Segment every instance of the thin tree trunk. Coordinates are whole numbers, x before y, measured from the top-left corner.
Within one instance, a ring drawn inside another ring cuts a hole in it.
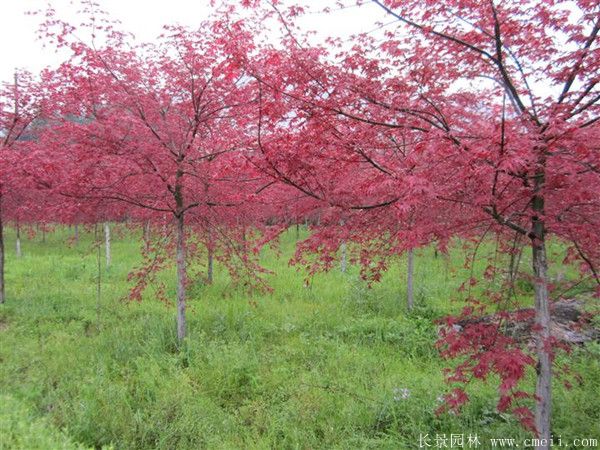
[[[101,244],[99,236],[98,225],[99,224],[95,224],[94,234],[96,249],[97,276],[96,291],[96,314],[97,322],[99,325],[100,319],[101,295],[101,275],[102,271],[101,264]]]
[[[551,409],[552,391],[551,387],[552,377],[552,367],[550,343],[550,319],[547,266],[545,239],[545,225],[542,218],[544,213],[544,198],[538,194],[544,182],[544,175],[541,171],[536,178],[536,193],[533,198],[532,207],[535,214],[532,221],[532,228],[534,236],[532,240],[532,262],[535,279],[534,286],[535,297],[536,349],[538,360],[537,372],[536,395],[535,425],[540,439],[550,443],[551,435]],[[549,446],[538,446],[537,449],[545,449]]]
[[[342,273],[346,273],[347,267],[347,245],[345,240],[344,239],[340,245],[341,258],[340,267]],[[339,224],[340,224],[340,228],[344,226],[344,220],[342,219]]]
[[[297,221],[295,225],[296,231],[296,240],[299,240],[300,236],[300,227],[298,222]]]
[[[143,238],[146,246],[146,250],[150,249],[149,248],[150,242],[150,221],[146,220],[144,224],[143,231]]]
[[[408,260],[407,269],[407,306],[409,310],[412,310],[414,306],[414,290],[413,286],[414,272],[414,252],[412,248],[410,248],[407,253]]]
[[[207,283],[209,284],[213,284],[214,258],[212,244],[208,246],[208,251],[207,272]]]
[[[538,371],[536,387],[536,395],[537,399],[535,421],[540,439],[546,439],[549,443],[550,435],[551,407],[551,389],[552,367],[550,351],[550,324],[549,301],[547,278],[547,266],[545,244],[543,241],[532,245],[533,255],[533,267],[536,280],[534,286],[535,293],[536,325],[537,330],[536,345],[538,360]]]
[[[207,242],[206,246],[207,248],[207,275],[206,280],[207,284],[213,284],[214,262],[214,247],[213,234],[209,223],[207,221]]]
[[[19,259],[22,255],[21,242],[20,229],[20,225],[17,221],[16,228],[16,245],[15,243],[16,249],[16,255]]]
[[[5,301],[5,291],[4,268],[4,264],[5,260],[4,251],[4,236],[3,232],[2,211],[2,197],[0,192],[0,304],[3,304]]]
[[[111,245],[110,224],[107,222],[105,222],[104,225],[105,248],[106,267],[109,268],[111,264]]]
[[[177,333],[178,341],[182,342],[186,335],[186,317],[185,313],[186,309],[186,259],[184,219],[184,213],[180,211],[177,217],[176,254],[177,276]]]

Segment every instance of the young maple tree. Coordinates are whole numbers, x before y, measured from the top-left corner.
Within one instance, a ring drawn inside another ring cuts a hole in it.
[[[502,378],[499,408],[506,409],[526,394],[515,389],[527,366],[536,366],[535,418],[523,407],[513,408],[524,424],[548,442],[550,437],[552,338],[550,334],[550,299],[546,245],[552,235],[567,243],[573,258],[581,261],[582,275],[598,282],[600,207],[597,195],[600,184],[598,141],[600,130],[600,47],[597,39],[600,28],[600,5],[583,0],[566,5],[559,2],[511,1],[425,3],[418,1],[375,0],[358,2],[382,9],[395,23],[380,40],[366,34],[356,37],[356,45],[349,49],[332,40],[333,50],[311,47],[288,35],[284,52],[272,50],[254,70],[263,90],[271,93],[259,121],[264,133],[262,148],[274,176],[307,194],[344,208],[397,210],[396,205],[420,203],[445,214],[443,221],[421,213],[413,228],[433,227],[428,236],[468,236],[479,230],[491,230],[507,242],[517,233],[530,241],[535,299],[536,362],[510,339],[481,339],[499,334],[479,325],[459,335],[450,331],[445,337],[447,355],[473,355],[457,369],[455,380],[464,382],[471,375],[482,379],[495,372]],[[302,129],[284,157],[268,147],[280,149],[294,132],[285,133],[286,121]],[[298,7],[285,14],[277,10],[277,2],[269,2],[290,33]],[[450,406],[457,407],[468,398],[461,389],[448,398]],[[281,101],[294,104],[292,115],[282,110]],[[269,116],[279,117],[276,125],[269,125]],[[401,215],[396,220],[409,220]]]
[[[355,82],[345,70],[319,60],[320,50],[295,47],[286,55],[277,50],[263,51],[257,59],[250,62],[250,71],[259,84],[256,164],[267,175],[299,191],[299,199],[294,202],[304,216],[311,215],[311,210],[318,211],[319,225],[313,227],[311,236],[301,243],[294,262],[311,265],[311,272],[332,268],[338,251],[342,251],[342,259],[347,258],[347,241],[360,244],[352,247],[351,261],[360,264],[362,277],[377,281],[390,259],[406,251],[412,263],[413,249],[438,238],[436,227],[442,222],[432,215],[431,200],[425,193],[428,189],[415,169],[413,149],[407,142],[411,128],[387,133],[342,112],[334,98]],[[407,290],[409,309],[413,303],[412,289]],[[430,220],[421,220],[421,226],[415,226],[421,215],[428,215]],[[412,270],[408,270],[408,280],[412,282]],[[317,259],[307,258],[308,254],[317,254]]]
[[[165,224],[173,223],[177,274],[177,336],[181,341],[186,335],[185,311],[186,307],[187,263],[189,250],[187,227],[192,224],[206,224],[218,208],[220,215],[230,214],[260,187],[261,179],[251,173],[252,167],[241,153],[246,144],[249,115],[254,91],[228,50],[228,41],[221,36],[226,23],[219,21],[202,23],[202,31],[190,31],[180,27],[168,27],[157,45],[136,45],[130,42],[127,35],[116,30],[110,20],[92,4],[85,10],[90,20],[81,28],[91,30],[91,44],[78,40],[75,27],[55,19],[53,11],[49,11],[45,29],[47,38],[56,40],[57,45],[70,48],[74,56],[56,71],[46,75],[54,101],[52,108],[55,120],[41,145],[52,150],[54,162],[60,161],[59,175],[48,181],[54,191],[68,197],[103,203],[117,202],[151,212]],[[239,22],[231,25],[249,47],[252,42]],[[144,283],[137,283],[133,293],[137,296]],[[96,45],[100,34],[105,41]],[[148,270],[158,268],[157,264],[151,264]],[[136,273],[143,276],[144,270]]]
[[[552,355],[550,328],[550,302],[546,244],[552,234],[569,243],[585,265],[584,270],[600,283],[597,272],[599,242],[592,230],[599,226],[600,208],[595,193],[600,185],[597,139],[600,132],[600,97],[598,87],[600,72],[600,47],[597,40],[600,27],[600,6],[595,2],[579,1],[569,8],[559,2],[533,2],[527,1],[470,3],[458,2],[421,8],[419,2],[373,1],[401,23],[400,30],[412,30],[414,34],[391,33],[383,51],[392,58],[406,54],[407,45],[412,44],[415,49],[406,60],[420,66],[419,72],[434,82],[424,79],[428,98],[438,92],[455,103],[447,105],[434,100],[443,140],[433,146],[453,149],[453,167],[462,169],[463,183],[454,183],[455,193],[449,200],[465,202],[487,215],[499,225],[530,239],[534,275],[537,373],[535,422],[526,424],[548,443],[550,438]],[[460,94],[480,94],[480,98],[470,97],[475,107],[460,103]],[[481,358],[480,363],[470,368],[473,374],[486,366]],[[505,398],[512,380],[500,388]],[[487,77],[494,84],[477,83],[481,77]],[[466,89],[457,86],[459,81],[471,83]],[[510,108],[501,107],[501,101],[507,98]],[[481,119],[487,119],[487,128]]]
[[[29,158],[28,146],[31,140],[36,119],[40,116],[40,110],[39,101],[42,97],[39,86],[29,73],[17,72],[14,77],[14,83],[3,83],[0,87],[0,304],[5,303],[5,266],[4,223],[13,220],[18,224],[26,216],[33,197],[31,193],[35,186],[30,183],[22,170]],[[16,252],[21,252],[19,247]]]

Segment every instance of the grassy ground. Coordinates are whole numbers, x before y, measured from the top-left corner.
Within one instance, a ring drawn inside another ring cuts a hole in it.
[[[310,287],[303,287],[303,274],[286,265],[296,237],[292,230],[282,238],[282,257],[268,250],[263,256],[264,264],[277,272],[269,279],[274,293],[249,297],[245,292],[233,288],[219,265],[213,286],[193,285],[190,290],[189,338],[181,350],[177,352],[173,310],[150,297],[141,303],[122,302],[128,288],[127,274],[139,261],[139,240],[125,231],[113,244],[113,267],[102,272],[102,294],[99,304],[96,295],[97,266],[90,233],[84,233],[78,246],[68,246],[69,229],[51,232],[42,243],[40,235],[23,241],[24,257],[14,258],[14,233],[8,232],[7,304],[0,308],[0,449],[53,449],[96,448],[133,449],[265,448],[290,449],[419,448],[419,435],[428,434],[435,449],[437,436],[463,433],[466,443],[467,435],[477,435],[482,448],[491,448],[489,438],[528,438],[512,417],[496,412],[496,386],[473,383],[469,389],[472,400],[461,415],[435,415],[439,396],[447,390],[441,371],[449,362],[440,360],[435,349],[436,329],[434,320],[463,305],[451,300],[465,277],[463,251],[455,248],[448,263],[428,248],[418,256],[416,266],[417,309],[409,314],[404,307],[404,260],[394,265],[381,283],[370,289],[358,279],[355,267],[346,274],[335,272],[317,276]],[[600,346],[594,344],[575,351],[568,360],[584,381],[569,391],[555,383],[553,432],[565,442],[577,438],[600,438]],[[171,272],[162,276],[170,282]]]

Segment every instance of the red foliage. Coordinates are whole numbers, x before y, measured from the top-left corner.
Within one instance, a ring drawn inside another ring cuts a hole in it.
[[[355,241],[360,253],[354,260],[363,266],[363,273],[376,281],[391,255],[435,241],[446,243],[453,237],[497,236],[505,249],[517,233],[540,254],[550,235],[569,244],[569,259],[581,261],[581,279],[590,278],[600,283],[597,268],[600,261],[600,205],[597,194],[600,187],[600,133],[598,85],[600,62],[598,4],[577,1],[576,19],[557,2],[428,2],[425,9],[421,1],[374,0],[398,25],[382,31],[383,36],[357,35],[350,47],[332,39],[327,47],[315,47],[296,33],[294,11],[276,10],[287,34],[283,44],[286,50],[267,49],[245,64],[259,86],[259,107],[256,130],[259,164],[265,173],[296,189],[321,208],[322,227],[300,246],[295,261],[310,265],[312,270],[330,269],[340,242]],[[465,358],[453,375],[461,383],[471,376],[486,378],[491,372],[500,376],[501,408],[512,406],[516,386],[535,361],[509,339],[498,333],[497,326],[478,324],[457,333],[447,332],[443,337],[445,355]],[[551,341],[545,337],[547,325],[537,327],[540,358],[551,353]],[[541,277],[531,279],[539,292],[549,290],[544,267]],[[531,415],[519,407],[512,410],[531,429]],[[481,280],[470,278],[461,289],[468,291]],[[494,280],[498,268],[492,265],[483,276]],[[455,391],[453,401],[459,405],[466,398]],[[490,301],[497,304],[503,296],[491,293]],[[305,254],[317,253],[316,262]],[[541,317],[548,308],[538,308]]]
[[[139,299],[147,282],[177,254],[180,304],[184,299],[187,266],[192,259],[212,253],[246,286],[263,286],[257,250],[291,223],[310,220],[313,233],[299,245],[293,262],[308,266],[311,273],[332,268],[341,244],[349,241],[349,260],[360,265],[363,278],[377,282],[396,255],[434,242],[444,251],[452,238],[479,243],[486,236],[496,236],[500,251],[514,257],[525,240],[540,257],[534,260],[536,276],[530,278],[538,297],[546,306],[549,281],[545,269],[545,243],[551,236],[569,244],[566,262],[580,262],[581,281],[590,278],[600,284],[597,268],[600,261],[600,150],[600,80],[599,12],[597,2],[578,0],[574,16],[556,1],[448,2],[381,0],[372,1],[396,20],[396,28],[383,30],[379,40],[368,33],[356,36],[349,47],[331,38],[325,48],[293,33],[302,8],[280,9],[280,2],[236,1],[198,31],[168,26],[157,44],[136,44],[91,2],[84,2],[87,19],[79,28],[60,21],[50,9],[42,35],[73,54],[57,71],[44,71],[39,84],[23,80],[23,91],[3,89],[1,127],[8,130],[0,150],[1,216],[22,222],[40,220],[68,223],[128,219],[152,224],[165,241],[146,243],[143,268],[133,272],[132,298]],[[500,323],[473,322],[460,331],[444,327],[439,345],[444,356],[462,360],[449,377],[453,383],[499,376],[499,410],[511,410],[528,429],[534,428],[532,414],[521,402],[534,397],[517,387],[535,361],[523,348],[500,332]],[[470,292],[505,275],[512,290],[513,272],[504,275],[494,260],[480,277],[471,276],[459,289],[471,301],[463,316],[482,316],[488,304],[500,306],[505,296],[489,288],[478,302]],[[257,10],[257,17],[280,19],[285,35],[280,44],[257,43],[261,25],[236,19],[234,3]],[[553,352],[546,325],[536,318],[540,361]],[[456,409],[469,399],[459,387],[447,396],[447,408]],[[32,142],[19,139],[39,115],[44,121]],[[81,32],[91,35],[87,43],[75,37]],[[519,320],[502,313],[500,320]],[[464,318],[448,318],[449,326]],[[549,309],[538,307],[539,318]]]

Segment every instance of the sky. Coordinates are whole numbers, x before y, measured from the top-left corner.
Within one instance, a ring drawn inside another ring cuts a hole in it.
[[[16,69],[25,69],[35,73],[47,66],[56,66],[65,56],[56,54],[52,48],[43,48],[43,43],[37,39],[37,30],[42,17],[26,15],[26,11],[45,10],[49,0],[3,0],[0,18],[0,40],[3,44],[0,66],[0,81],[10,82]],[[210,0],[96,0],[104,10],[108,11],[112,18],[121,20],[123,29],[134,34],[139,41],[147,42],[152,40],[161,33],[162,26],[166,24],[180,24],[194,28],[211,14]],[[372,29],[377,20],[382,18],[381,11],[373,5],[350,8],[329,15],[319,14],[312,14],[305,19],[305,26],[319,31],[319,36],[347,37],[352,34]],[[76,13],[79,8],[76,0],[50,0],[59,17],[75,24],[80,23]],[[328,0],[309,0],[317,4],[325,6]]]

